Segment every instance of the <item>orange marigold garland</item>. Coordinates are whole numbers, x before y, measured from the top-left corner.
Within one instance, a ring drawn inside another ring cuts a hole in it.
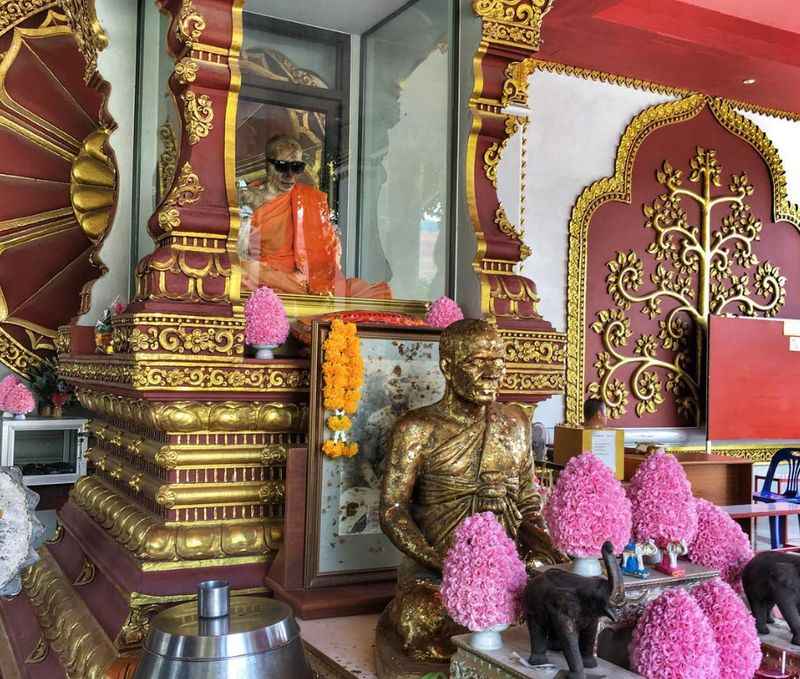
[[[327,455],[333,458],[345,456],[352,457],[358,453],[358,443],[347,441],[347,433],[353,424],[349,416],[356,412],[360,398],[364,367],[356,325],[336,319],[332,323],[330,332],[323,345],[323,399],[325,409],[335,412],[326,421],[327,428],[333,432],[333,438],[323,442],[322,450]]]

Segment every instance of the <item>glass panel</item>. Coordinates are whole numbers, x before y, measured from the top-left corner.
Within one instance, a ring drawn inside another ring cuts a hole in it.
[[[337,86],[337,49],[335,45],[320,43],[309,43],[302,37],[297,37],[264,30],[248,30],[249,25],[246,29],[243,53],[243,60],[246,64],[245,68],[257,72],[264,77],[287,83],[295,83],[328,89]]]
[[[338,216],[346,207],[347,176],[341,158],[347,158],[349,93],[349,36],[245,13],[241,95],[237,123],[237,178],[242,221],[238,246],[244,269],[243,284],[248,290],[264,284],[280,292],[346,295],[351,292],[343,272],[341,221]]]
[[[367,278],[386,278],[397,298],[432,299],[445,293],[447,246],[449,123],[449,48],[450,16],[449,3],[441,0],[420,0],[365,37],[363,45],[364,77],[362,99],[362,185],[360,189],[359,226],[359,271]]]
[[[21,468],[24,476],[76,473],[77,453],[77,432],[73,430],[15,430],[14,455],[13,465]]]
[[[237,179],[242,220],[239,242],[245,290],[266,284],[279,292],[373,299],[431,300],[446,293],[447,275],[451,131],[450,40],[453,4],[448,0],[420,0],[386,16],[362,37],[245,12],[241,91],[237,124]]]

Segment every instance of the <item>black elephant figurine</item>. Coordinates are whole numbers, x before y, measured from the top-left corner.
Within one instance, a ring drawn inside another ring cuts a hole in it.
[[[742,584],[756,623],[758,634],[769,634],[768,623],[774,622],[771,616],[772,610],[776,604],[792,632],[792,643],[800,646],[800,614],[797,609],[800,604],[800,556],[781,552],[768,551],[757,554],[745,567],[742,573]]]
[[[613,552],[613,545],[607,541],[601,549],[608,577],[586,577],[556,568],[550,568],[531,577],[524,592],[523,608],[530,634],[531,652],[529,661],[533,666],[547,663],[546,653],[550,644],[557,645],[562,649],[569,667],[568,679],[585,679],[585,668],[597,667],[595,648],[599,618],[604,616],[617,620],[613,609],[623,606],[625,598],[622,572]]]

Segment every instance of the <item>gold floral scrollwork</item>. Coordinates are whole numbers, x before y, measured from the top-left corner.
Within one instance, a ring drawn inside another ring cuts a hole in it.
[[[190,330],[178,327],[176,328],[164,328],[158,334],[158,342],[161,347],[169,352],[180,353],[190,352],[195,354],[205,351],[210,351],[225,354],[231,354],[236,340],[243,340],[242,334],[231,330],[207,329],[194,328]]]
[[[96,573],[95,565],[88,558],[84,558],[81,571],[73,582],[74,586],[78,587],[90,584],[94,581]]]
[[[594,365],[599,380],[588,385],[588,392],[604,400],[612,417],[624,415],[629,394],[626,384],[618,377],[621,367],[634,368],[630,381],[638,416],[656,412],[664,400],[663,388],[673,395],[679,414],[688,420],[698,420],[700,404],[700,366],[692,359],[697,346],[702,346],[709,315],[734,309],[744,316],[775,316],[785,302],[785,277],[768,261],[761,262],[752,247],[760,237],[762,224],[745,201],[755,191],[745,173],[730,175],[726,193],[714,190],[722,186],[722,169],[715,150],[698,147],[689,164],[688,181],[699,185],[696,191],[684,185],[683,172],[664,160],[655,177],[666,191],[644,207],[645,228],[653,231],[653,241],[646,250],[656,265],[649,277],[654,287],[643,293],[644,261],[635,251],[620,252],[608,263],[607,290],[618,308],[600,311],[591,328],[602,337],[603,350],[596,357]],[[630,320],[625,313],[634,305],[641,305],[641,312],[652,320],[658,319],[659,334],[643,333],[636,338],[632,354],[622,353],[632,335]],[[687,204],[700,209],[698,224],[691,224]],[[728,208],[715,229],[713,218],[716,209]]]
[[[194,92],[189,91],[181,95],[184,105],[184,121],[188,135],[188,140],[191,145],[195,145],[208,136],[213,126],[214,113],[211,99],[207,94],[202,94],[198,97]]]
[[[473,0],[473,11],[483,19],[482,37],[484,41],[513,47],[538,50],[540,45],[542,20],[552,7],[555,0]]]
[[[500,231],[511,239],[520,243],[520,261],[524,261],[531,253],[530,248],[522,242],[523,236],[522,230],[514,226],[508,218],[504,208],[500,205],[495,212],[495,223]]]
[[[203,189],[198,176],[194,171],[190,163],[186,162],[182,167],[178,179],[159,210],[158,217],[159,224],[163,230],[168,232],[178,228],[181,223],[179,208],[198,202]]]
[[[176,469],[180,461],[179,453],[174,449],[166,448],[159,451],[155,456],[154,460],[157,465],[165,469]]]
[[[206,27],[206,20],[196,9],[193,4],[192,0],[182,0],[181,9],[176,22],[176,31],[178,38],[190,48],[199,40]]]
[[[270,444],[265,446],[261,454],[261,464],[264,466],[273,466],[284,465],[287,460],[287,450],[286,446],[279,444]]]
[[[156,498],[156,503],[161,506],[165,507],[166,509],[170,509],[174,508],[177,502],[177,496],[174,490],[169,487],[163,487],[159,489]]]
[[[127,618],[123,624],[114,642],[115,647],[120,650],[130,650],[139,647],[146,638],[149,632],[151,620],[157,612],[164,608],[164,604],[154,603],[156,604],[140,605],[131,602]]]
[[[35,647],[25,659],[25,664],[37,664],[42,662],[47,658],[49,650],[49,646],[46,639],[41,635]]]
[[[267,504],[279,504],[283,503],[285,496],[285,482],[275,480],[267,483],[259,489],[259,498],[262,503]]]
[[[97,69],[97,54],[108,46],[108,38],[97,18],[94,0],[59,0],[58,5],[63,9],[80,51],[86,63],[84,75],[84,81],[88,84]],[[10,4],[28,4],[32,0],[26,0],[26,3],[7,3]]]
[[[536,60],[528,58],[518,62],[513,62],[509,63],[505,70],[505,80],[503,85],[501,102],[504,107],[513,104],[526,105],[528,100],[528,87],[529,77],[534,71],[536,67]]]
[[[184,57],[174,65],[174,73],[177,79],[182,84],[193,83],[196,79],[199,67],[197,62],[190,57]]]
[[[500,142],[494,142],[488,147],[484,154],[484,171],[485,175],[495,188],[497,187],[497,170],[501,157],[502,152],[505,147],[507,138]]]
[[[546,340],[524,340],[515,338],[506,344],[506,360],[511,363],[544,364],[550,364],[563,365],[566,359],[566,348],[563,342],[558,342]]]
[[[4,0],[6,2],[0,2],[0,35],[26,20],[41,11],[55,6],[59,4],[59,0],[25,0],[24,2]]]
[[[159,199],[163,198],[172,186],[177,168],[177,144],[174,130],[171,122],[167,119],[159,128],[158,134],[162,145],[162,151],[159,156],[158,169]]]
[[[58,329],[54,344],[58,354],[68,354],[71,350],[71,339],[69,326],[60,326]]]

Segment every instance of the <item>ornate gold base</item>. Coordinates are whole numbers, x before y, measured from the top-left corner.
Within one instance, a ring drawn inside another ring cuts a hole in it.
[[[378,679],[417,679],[429,673],[440,673],[445,677],[449,677],[449,663],[432,663],[415,661],[407,656],[403,651],[400,639],[394,630],[388,619],[387,611],[384,612],[379,619],[376,629],[375,656],[376,670]]]
[[[117,660],[118,654],[109,638],[47,549],[43,547],[40,551],[41,560],[24,572],[22,580],[24,592],[33,607],[45,640],[58,657],[60,663],[70,678],[91,679],[102,679],[113,662]]]

